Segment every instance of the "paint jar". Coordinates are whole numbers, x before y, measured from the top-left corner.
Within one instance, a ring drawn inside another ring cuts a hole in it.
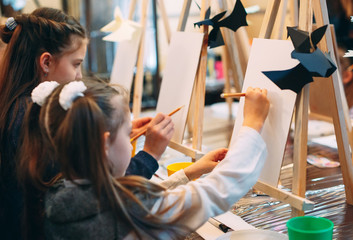
[[[167,168],[168,176],[172,175],[174,173],[191,165],[192,164],[194,163],[192,162],[176,162],[178,163],[174,163],[167,166]]]
[[[333,234],[333,228],[334,224],[329,219],[321,217],[307,216],[300,216],[298,217],[294,217],[287,221],[287,225],[288,233],[289,240],[332,240]]]

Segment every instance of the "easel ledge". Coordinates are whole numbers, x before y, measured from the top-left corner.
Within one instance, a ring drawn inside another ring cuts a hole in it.
[[[169,141],[171,142],[168,145],[169,147],[186,155],[187,156],[191,157],[192,159],[196,161],[197,160],[204,156],[205,154],[199,151],[181,144],[177,143],[173,141]]]
[[[282,202],[287,203],[291,205],[291,207],[295,208],[301,211],[311,210],[314,209],[314,205],[315,203],[302,197],[280,189],[260,181],[258,181],[254,186],[254,188],[260,191],[265,193],[270,196]]]
[[[264,192],[271,197],[275,198],[282,202],[290,204],[292,207],[302,211],[310,210],[314,209],[314,202],[293,194],[289,192],[282,190],[260,181],[258,181],[254,186],[254,188],[262,192]],[[196,160],[197,160],[204,156],[205,154],[197,150],[190,148],[178,143],[171,141],[168,146]]]

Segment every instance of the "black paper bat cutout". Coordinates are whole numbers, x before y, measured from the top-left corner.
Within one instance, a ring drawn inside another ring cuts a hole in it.
[[[309,35],[309,33],[305,31],[300,30],[296,27],[287,27],[287,37],[291,36],[290,37],[296,52],[305,53],[310,53],[312,48],[313,51],[317,48],[316,46],[320,40],[321,40],[325,33],[327,28],[327,24],[315,30]]]
[[[264,74],[272,81],[282,90],[287,89],[291,90],[297,93],[298,94],[303,87],[308,83],[312,82],[314,80],[313,79],[310,75],[306,74],[306,69],[301,64],[297,64],[294,68],[286,70],[276,71],[263,71],[262,73]]]
[[[311,76],[314,77],[328,77],[336,70],[336,66],[332,60],[329,53],[325,53],[325,54],[318,48],[312,53],[301,53],[294,51],[291,54],[292,58],[299,60],[301,65],[303,65],[308,72],[310,72]]]
[[[263,73],[279,87],[282,89],[289,89],[297,93],[308,83],[312,82],[314,77],[329,77],[337,68],[330,56],[330,53],[324,53],[316,46],[324,35],[327,28],[327,24],[317,29],[310,34],[307,32],[300,30],[295,27],[287,27],[288,31],[288,36],[290,36],[295,50],[292,51],[291,56],[293,59],[297,59],[300,63],[298,65],[291,69],[280,71],[264,71]]]
[[[211,19],[209,19],[210,15],[210,7],[207,11],[205,15],[205,20],[194,23],[194,26],[210,25],[214,27],[213,28],[210,33],[208,39],[208,47],[212,48],[224,45],[224,41],[219,27],[226,27],[234,31],[236,31],[239,27],[248,25],[246,21],[246,16],[247,14],[243,5],[240,0],[237,0],[233,10],[230,15],[222,19],[226,13],[226,11],[220,13],[215,16]]]

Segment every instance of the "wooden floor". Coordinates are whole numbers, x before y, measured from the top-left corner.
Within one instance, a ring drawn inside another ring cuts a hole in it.
[[[353,239],[353,206],[346,204],[345,199],[345,193],[340,168],[329,168],[323,169],[307,164],[307,187],[306,198],[315,202],[315,208],[305,213],[306,215],[326,217],[334,223],[334,230],[333,239]],[[257,228],[264,229],[269,229],[284,233],[288,232],[285,225],[287,220],[291,218],[291,210],[290,206],[268,196],[257,196],[250,192],[235,205],[231,211],[240,216],[247,222]],[[227,114],[215,112],[211,107],[206,107],[205,112],[204,124],[203,145],[205,149],[210,150],[221,147],[227,147],[232,133],[234,120],[229,120]],[[289,137],[280,178],[283,189],[291,191],[292,170],[292,159],[293,155],[292,148],[292,139]],[[310,144],[308,147],[308,154],[321,155],[338,162],[338,157],[337,150],[317,144]],[[195,233],[186,238],[189,239],[203,239]]]

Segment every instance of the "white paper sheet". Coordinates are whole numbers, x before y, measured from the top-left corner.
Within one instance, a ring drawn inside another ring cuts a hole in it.
[[[172,116],[175,127],[175,131],[172,140],[178,143],[182,142],[192,91],[199,60],[203,37],[203,33],[191,32],[175,32],[172,36],[168,52],[166,64],[157,105],[156,112],[161,112],[166,114],[181,106],[185,106],[181,110]]]
[[[251,229],[255,229],[255,227],[251,225],[246,222],[240,217],[236,215],[229,211],[227,211],[227,212],[221,215],[214,217],[215,219],[229,227],[235,231],[240,230]],[[224,235],[225,233],[221,231],[221,230],[210,223],[211,222],[207,222],[198,229],[196,231],[200,236],[207,240],[214,240]]]
[[[211,223],[207,222],[205,224],[200,227],[200,228],[196,230],[196,234],[197,232],[203,239],[208,240],[214,240],[223,235],[225,233],[218,228],[212,225]]]
[[[215,217],[215,219],[229,227],[234,230],[255,229],[256,228],[246,222],[240,217],[233,213],[229,211],[227,211],[227,212],[221,215]]]
[[[115,56],[111,75],[110,82],[118,84],[124,86],[129,92],[131,89],[133,78],[134,69],[136,64],[138,52],[139,47],[141,39],[141,34],[136,38],[131,39],[133,40],[120,42],[117,48]]]
[[[289,130],[294,107],[296,98],[296,93],[290,90],[281,90],[261,72],[264,71],[285,70],[295,67],[299,62],[291,57],[291,53],[293,49],[291,41],[285,40],[254,39],[251,50],[242,92],[245,92],[249,86],[253,87],[266,88],[268,91],[268,97],[271,104],[269,114],[261,133],[267,145],[268,155],[265,165],[259,179],[264,182],[273,186],[277,186],[286,142]],[[234,141],[243,121],[243,114],[244,98],[241,98],[240,101],[232,138],[232,142]]]

